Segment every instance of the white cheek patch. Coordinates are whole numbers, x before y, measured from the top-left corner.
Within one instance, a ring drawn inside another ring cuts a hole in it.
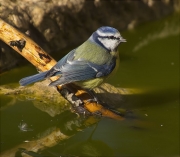
[[[105,47],[110,50],[114,50],[118,45],[118,44],[117,40],[110,39],[104,38],[98,38],[98,39],[103,45]]]

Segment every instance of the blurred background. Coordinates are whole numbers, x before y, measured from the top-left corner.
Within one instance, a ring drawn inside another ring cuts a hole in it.
[[[113,119],[94,117],[79,117],[69,110],[70,105],[67,101],[57,102],[62,105],[59,107],[55,98],[49,100],[45,96],[36,98],[32,97],[30,91],[24,96],[8,92],[4,93],[4,89],[12,90],[19,87],[18,81],[24,77],[37,73],[37,70],[27,61],[4,43],[0,41],[0,117],[0,156],[35,156],[39,155],[44,156],[108,156],[167,156],[176,157],[180,156],[179,127],[179,78],[180,28],[179,17],[180,2],[177,0],[163,0],[159,1],[151,0],[141,0],[137,1],[129,0],[115,1],[111,0],[107,1],[101,0],[47,0],[43,1],[37,0],[0,0],[0,17],[5,21],[29,36],[47,52],[57,60],[86,40],[97,28],[106,25],[114,27],[118,29],[128,42],[119,46],[120,61],[120,65],[116,74],[108,80],[108,83],[118,88],[135,91],[132,93],[123,95],[119,102],[112,100],[116,109],[129,110],[132,114],[122,121],[118,121]]]
[[[24,33],[28,35],[36,42],[46,51],[49,53],[56,53],[60,50],[65,48],[74,47],[80,44],[86,40],[96,29],[102,26],[108,25],[117,28],[121,32],[124,30],[133,30],[136,26],[144,24],[145,22],[158,20],[174,12],[179,12],[180,5],[178,0],[163,0],[159,1],[151,0],[138,0],[140,1],[126,0],[117,1],[109,0],[48,0],[43,1],[37,0],[27,0],[23,1],[17,0],[0,0],[0,18],[1,18]],[[1,51],[0,67],[1,71],[8,68],[13,66],[18,63],[19,55],[15,53],[8,53],[13,50],[6,45],[0,41]]]

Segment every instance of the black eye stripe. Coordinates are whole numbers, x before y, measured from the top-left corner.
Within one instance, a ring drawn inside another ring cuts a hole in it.
[[[104,38],[116,40],[120,40],[120,38],[112,36],[97,36],[100,38]]]

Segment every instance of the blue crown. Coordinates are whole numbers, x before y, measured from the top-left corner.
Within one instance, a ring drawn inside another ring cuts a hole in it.
[[[98,27],[97,32],[99,31],[100,33],[111,34],[115,34],[120,32],[116,29],[112,27],[107,26],[103,26],[99,28]]]

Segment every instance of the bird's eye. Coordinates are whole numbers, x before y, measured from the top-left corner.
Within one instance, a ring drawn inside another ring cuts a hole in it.
[[[115,39],[115,37],[113,36],[109,36],[106,38],[111,39]]]

